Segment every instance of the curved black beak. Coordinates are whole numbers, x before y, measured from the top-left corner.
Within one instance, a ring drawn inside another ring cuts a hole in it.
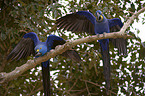
[[[36,57],[37,56],[41,56],[43,54],[39,52],[37,52],[35,56]]]

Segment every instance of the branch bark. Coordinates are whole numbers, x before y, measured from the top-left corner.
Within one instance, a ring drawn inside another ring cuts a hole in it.
[[[84,38],[79,39],[72,41],[67,42],[63,45],[60,45],[55,48],[55,50],[52,50],[45,55],[45,56],[37,58],[34,60],[28,60],[25,64],[21,66],[16,68],[16,69],[9,73],[5,73],[5,72],[0,73],[0,83],[2,83],[12,80],[17,77],[19,76],[26,71],[34,67],[39,64],[41,64],[41,62],[47,61],[47,60],[56,56],[57,55],[61,54],[67,50],[72,48],[72,47],[82,43],[91,42],[97,40],[111,38],[121,38],[132,37],[126,34],[128,33],[125,33],[126,30],[129,26],[134,20],[135,19],[139,16],[138,15],[145,11],[145,7],[144,7],[137,12],[132,15],[127,21],[124,25],[119,32],[108,33],[95,35],[86,37]]]

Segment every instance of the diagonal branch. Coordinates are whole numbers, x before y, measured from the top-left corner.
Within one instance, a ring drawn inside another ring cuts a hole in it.
[[[145,7],[144,7],[137,12],[132,15],[127,21],[121,29],[120,32],[122,35],[124,34],[126,30],[130,25],[139,15],[140,14],[144,12],[145,11]]]
[[[28,60],[25,64],[21,66],[16,68],[16,69],[9,73],[5,73],[5,72],[0,73],[0,83],[2,83],[12,80],[17,77],[19,76],[26,71],[34,67],[42,62],[46,61],[51,58],[55,57],[57,55],[61,54],[67,50],[72,48],[72,47],[82,43],[91,42],[97,40],[111,38],[123,38],[130,37],[128,38],[132,37],[126,34],[128,33],[125,33],[125,31],[134,20],[135,19],[136,19],[139,14],[145,11],[145,7],[144,7],[137,12],[132,15],[127,21],[124,25],[119,32],[108,33],[95,35],[86,37],[84,38],[79,39],[72,41],[67,42],[63,45],[60,45],[55,48],[55,50],[52,50],[45,55],[45,56],[37,58],[34,60]]]

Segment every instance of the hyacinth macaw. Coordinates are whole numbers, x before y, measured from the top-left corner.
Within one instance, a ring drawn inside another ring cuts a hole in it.
[[[31,55],[32,53],[36,58],[44,55],[46,55],[44,54],[50,51],[50,50],[55,48],[57,45],[61,45],[65,43],[66,41],[60,37],[53,35],[49,35],[47,38],[46,42],[40,42],[38,37],[35,32],[32,32],[25,34],[18,44],[16,46],[11,52],[8,56],[7,59],[8,60],[12,60],[16,59],[18,60],[22,58],[24,58]],[[49,60],[45,62],[43,62],[41,63],[42,69],[43,83],[44,91],[44,95],[46,96],[50,96],[50,73],[49,64]],[[62,55],[71,59],[74,61],[79,62],[81,60],[79,55],[78,54],[75,50],[67,50],[67,51],[62,54]]]
[[[59,29],[61,29],[78,33],[79,32],[86,32],[93,35],[98,34],[103,34],[104,32],[108,33],[112,32],[116,32],[120,30],[123,25],[123,24],[119,18],[109,19],[106,18],[100,10],[97,10],[95,14],[95,17],[91,12],[87,11],[80,11],[70,14],[67,15],[60,18],[56,20],[56,24]],[[100,44],[101,48],[101,52],[103,61],[104,74],[106,83],[106,93],[109,94],[110,82],[110,64],[109,47],[109,39],[101,39],[103,40],[98,40]],[[116,38],[118,39],[110,39],[115,47],[118,48],[120,54],[126,55],[127,53],[126,39],[120,38]]]

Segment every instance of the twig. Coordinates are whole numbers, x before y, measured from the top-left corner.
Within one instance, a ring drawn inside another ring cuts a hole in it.
[[[88,96],[90,96],[90,94],[87,84],[86,80],[85,82],[86,88],[88,92]]]
[[[52,28],[42,35],[44,35],[44,36],[48,34],[48,33],[53,31],[57,28],[55,24]]]
[[[41,90],[43,90],[43,86],[41,86],[41,87],[27,95],[27,96],[31,96],[37,92]]]
[[[76,84],[78,80],[77,78],[73,85],[68,91],[72,90],[72,89]]]
[[[96,83],[90,81],[84,80],[81,81],[87,82],[94,85],[101,87],[103,86],[99,85]],[[111,93],[115,95],[117,95],[117,94],[113,92],[110,90],[109,89],[110,93]],[[105,87],[104,89],[106,89]]]
[[[28,33],[28,32],[24,30],[20,30],[19,32],[23,32]]]

